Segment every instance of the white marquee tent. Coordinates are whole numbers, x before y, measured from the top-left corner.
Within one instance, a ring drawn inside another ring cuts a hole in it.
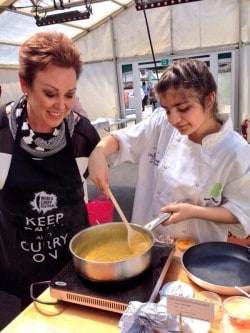
[[[19,0],[11,4],[16,7],[15,12],[9,10],[4,7],[0,7],[0,82],[3,91],[1,103],[14,99],[20,94],[18,83],[18,50],[20,43],[35,32],[42,30],[59,30],[71,37],[80,48],[84,62],[84,69],[78,83],[78,95],[91,120],[101,117],[125,117],[127,111],[134,111],[139,119],[141,110],[140,91],[140,85],[145,71],[154,71],[150,46],[143,11],[136,11],[134,1],[125,0],[103,1],[97,0],[92,1],[93,14],[90,19],[41,27],[35,26],[33,2],[38,2],[42,6],[52,7],[53,1],[49,0],[32,1],[26,0]],[[159,71],[163,69],[166,64],[178,58],[189,57],[200,58],[207,62],[217,81],[223,112],[231,112],[236,129],[242,121],[250,115],[249,106],[250,49],[249,45],[250,37],[250,0],[202,0],[199,1],[146,10],[147,17],[154,51]],[[130,99],[128,106],[124,99],[127,77],[130,82]],[[11,0],[0,0],[0,6],[10,5]]]

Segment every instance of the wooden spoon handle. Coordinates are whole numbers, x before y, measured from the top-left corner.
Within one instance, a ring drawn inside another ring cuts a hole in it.
[[[129,227],[130,227],[129,223],[120,207],[120,206],[114,196],[109,187],[108,192],[109,196],[115,207],[123,222]]]

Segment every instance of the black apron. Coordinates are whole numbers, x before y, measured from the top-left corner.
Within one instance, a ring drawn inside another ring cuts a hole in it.
[[[70,258],[68,244],[73,235],[88,225],[88,221],[86,209],[83,199],[84,195],[82,182],[74,156],[68,129],[65,120],[67,143],[66,147],[54,155],[43,159],[34,158],[20,147],[21,131],[19,125],[14,145],[13,154],[9,171],[4,187],[0,193],[0,205],[2,213],[0,217],[0,253],[1,287],[13,294],[24,299],[26,303],[29,298],[29,287],[32,282],[51,279],[66,263]]]

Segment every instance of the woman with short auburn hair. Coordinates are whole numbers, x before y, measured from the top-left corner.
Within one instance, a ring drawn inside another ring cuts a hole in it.
[[[20,298],[22,303],[22,307],[26,306],[30,301],[29,289],[32,282],[51,279],[67,262],[71,258],[68,247],[69,242],[73,235],[88,226],[88,218],[84,200],[83,182],[88,174],[87,164],[89,156],[99,140],[99,135],[88,119],[79,115],[72,110],[75,100],[77,80],[81,72],[82,63],[79,52],[71,40],[61,33],[49,32],[43,32],[36,34],[23,43],[20,49],[20,65],[19,70],[20,84],[24,95],[18,100],[1,108],[0,113],[0,255],[0,288]]]

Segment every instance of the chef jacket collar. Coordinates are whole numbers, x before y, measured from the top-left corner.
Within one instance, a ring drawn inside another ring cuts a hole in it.
[[[213,147],[221,142],[229,132],[233,131],[233,127],[232,120],[229,115],[218,115],[218,119],[223,123],[219,131],[215,133],[210,134],[203,138],[202,143],[202,147],[205,148]]]
[[[195,147],[195,146],[200,147],[201,147],[202,151],[204,148],[205,150],[213,147],[218,144],[225,138],[226,134],[232,131],[233,131],[233,126],[232,121],[229,115],[218,115],[218,119],[222,122],[222,125],[219,131],[215,133],[210,134],[203,138],[201,144],[197,143],[194,142],[189,139],[187,135],[183,135],[178,131],[176,130],[175,138],[176,142],[180,142],[184,140],[188,145]]]

